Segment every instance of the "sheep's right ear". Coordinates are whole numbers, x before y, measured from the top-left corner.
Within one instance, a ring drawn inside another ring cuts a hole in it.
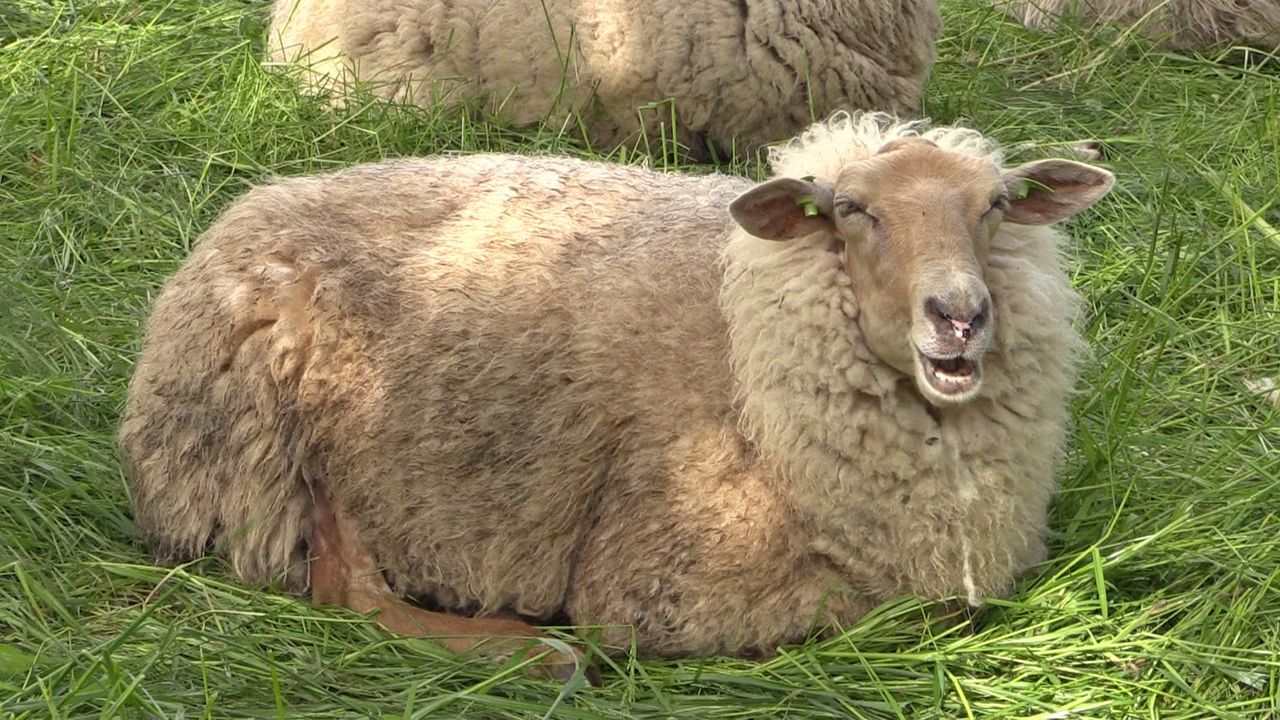
[[[753,236],[769,240],[790,240],[821,231],[829,231],[835,229],[832,220],[833,188],[830,184],[793,178],[777,178],[758,185],[743,193],[730,203],[729,212],[736,223]]]
[[[1114,175],[1108,171],[1088,164],[1062,159],[1047,159],[1030,162],[1004,172],[1003,180],[1009,192],[1009,206],[1004,213],[1004,221],[1026,225],[1048,225],[1068,218],[1090,207],[1110,191],[1115,181]]]

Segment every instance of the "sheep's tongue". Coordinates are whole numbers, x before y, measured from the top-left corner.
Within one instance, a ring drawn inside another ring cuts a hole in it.
[[[958,376],[965,376],[972,375],[974,371],[974,367],[972,363],[966,359],[957,357],[949,359],[933,361],[936,369],[949,375]]]

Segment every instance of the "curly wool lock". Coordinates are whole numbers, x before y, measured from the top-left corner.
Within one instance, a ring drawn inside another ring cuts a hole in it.
[[[824,218],[797,217],[794,198],[773,203],[775,189],[831,181],[879,163],[911,169],[906,187],[952,195],[961,181],[946,168],[978,168],[991,178],[973,186],[994,193],[1000,152],[975,131],[892,122],[887,116],[838,114],[772,154],[776,179],[759,185],[737,177],[677,175],[596,162],[501,155],[394,160],[256,188],[238,201],[201,237],[192,256],[157,299],[119,433],[140,527],[160,556],[185,558],[216,545],[244,580],[303,589],[317,487],[331,491],[403,595],[428,598],[456,612],[504,612],[610,626],[605,641],[653,655],[769,652],[818,628],[846,627],[878,603],[906,593],[971,601],[1009,592],[1018,574],[1043,559],[1046,513],[1069,418],[1067,404],[1081,343],[1071,324],[1077,301],[1062,265],[1059,233],[1043,225],[1004,224],[978,233],[994,322],[979,395],[962,403],[932,401],[921,383],[873,350],[877,291],[850,270],[857,249],[834,251],[834,233],[805,226],[836,214],[819,196]],[[1045,160],[1073,173],[1058,195],[1065,198],[1091,182],[1082,209],[1110,188],[1110,174],[1078,163]],[[765,240],[735,225],[734,219],[766,229],[799,233],[787,241]],[[751,223],[759,210],[800,224]],[[911,201],[935,209],[936,196]]]
[[[723,155],[734,149],[749,153],[762,144],[788,139],[813,121],[841,108],[913,113],[919,110],[923,85],[935,61],[935,42],[941,26],[936,0],[851,0],[651,2],[562,0],[533,3],[485,0],[427,1],[276,0],[269,41],[271,62],[288,62],[301,56],[312,87],[353,75],[376,86],[383,95],[431,106],[478,96],[489,98],[491,108],[521,125],[545,120],[575,132],[580,119],[589,138],[600,150],[637,142],[641,132],[653,143],[674,132],[669,98],[675,103],[674,136],[696,156],[707,157],[707,140]]]

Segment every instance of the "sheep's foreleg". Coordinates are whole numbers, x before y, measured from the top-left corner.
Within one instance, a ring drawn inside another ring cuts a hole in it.
[[[515,655],[543,648],[550,651],[528,667],[535,673],[567,681],[579,665],[586,665],[586,661],[576,650],[570,656],[537,642],[544,637],[534,626],[518,620],[499,618],[471,618],[430,611],[410,605],[396,596],[387,583],[370,550],[361,540],[351,520],[322,486],[315,489],[315,518],[312,542],[311,588],[313,604],[343,606],[364,614],[376,611],[376,620],[389,630],[405,635],[428,638],[441,643],[455,653],[482,652],[501,662]],[[588,677],[594,680],[597,675],[595,668],[587,665]]]

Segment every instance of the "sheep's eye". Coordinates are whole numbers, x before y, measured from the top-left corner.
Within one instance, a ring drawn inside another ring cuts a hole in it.
[[[847,218],[856,215],[862,215],[874,222],[878,222],[878,219],[873,216],[868,212],[866,207],[852,200],[846,199],[841,199],[836,201],[834,208],[837,215],[842,218]]]

